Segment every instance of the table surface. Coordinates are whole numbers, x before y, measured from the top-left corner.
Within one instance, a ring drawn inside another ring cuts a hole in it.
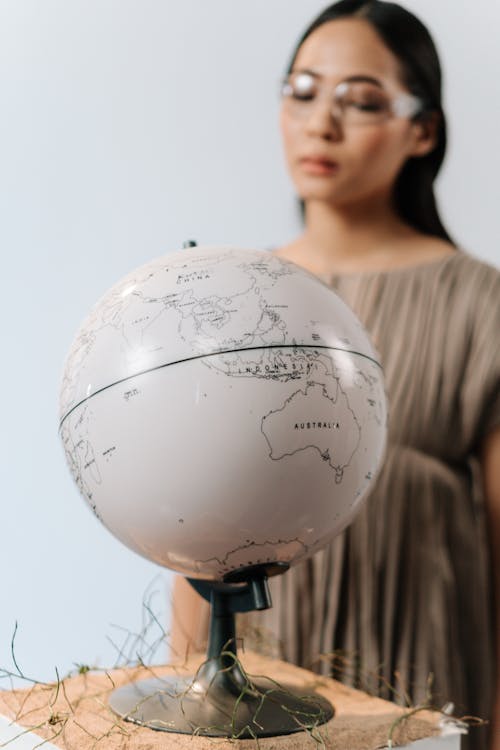
[[[0,715],[0,743],[4,743],[9,742],[8,747],[14,750],[33,750],[40,745],[42,740],[41,736],[32,732],[24,733],[25,729],[16,723],[12,724],[11,720],[5,717]],[[453,735],[429,738],[416,741],[403,746],[399,746],[400,750],[443,750],[460,750],[460,734],[454,733]],[[47,750],[61,750],[57,746],[48,741],[42,746]]]
[[[42,742],[46,750],[150,750],[174,748],[196,750],[234,750],[235,744],[232,740],[160,732],[117,719],[106,703],[113,688],[141,679],[150,679],[153,671],[155,676],[192,674],[204,658],[198,654],[186,667],[135,668],[105,673],[93,672],[64,679],[59,686],[38,686],[28,690],[0,691],[0,744],[14,750],[32,750]],[[335,706],[335,717],[319,729],[325,750],[372,750],[388,747],[389,732],[394,721],[402,717],[393,733],[393,747],[415,750],[460,750],[460,728],[437,712],[423,711],[413,712],[289,664],[248,652],[240,657],[248,675],[266,675],[280,683],[298,688],[305,693],[315,691],[329,700]],[[303,731],[291,735],[259,739],[259,750],[298,750],[315,747],[310,736]],[[256,741],[250,739],[237,741],[238,750],[257,750]]]

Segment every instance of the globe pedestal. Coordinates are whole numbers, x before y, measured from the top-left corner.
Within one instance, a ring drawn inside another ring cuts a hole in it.
[[[254,569],[233,576],[231,583],[214,583],[190,580],[194,588],[211,603],[210,633],[206,660],[192,678],[155,678],[124,686],[114,691],[110,696],[109,705],[121,718],[161,731],[219,737],[246,738],[282,735],[305,730],[311,730],[331,719],[335,711],[330,703],[320,695],[302,696],[296,689],[277,684],[270,679],[252,680],[243,670],[237,656],[234,613],[270,608],[271,602],[266,575],[284,571],[278,566],[264,570]]]

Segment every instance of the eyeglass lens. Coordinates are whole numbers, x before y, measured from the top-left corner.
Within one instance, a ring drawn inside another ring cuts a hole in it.
[[[390,116],[392,108],[392,102],[387,92],[372,83],[366,82],[342,82],[332,91],[331,87],[326,87],[319,82],[316,77],[307,73],[298,72],[287,77],[282,89],[283,101],[289,112],[296,117],[307,117],[317,101],[325,96],[330,96],[332,103],[332,114],[340,116],[346,125],[351,125],[371,123],[383,121]]]

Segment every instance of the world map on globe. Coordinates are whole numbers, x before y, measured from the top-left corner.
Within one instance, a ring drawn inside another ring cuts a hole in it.
[[[100,520],[127,545],[148,558],[193,577],[219,579],[240,567],[278,561],[293,563],[311,554],[350,522],[380,464],[385,445],[386,407],[381,367],[360,322],[340,298],[314,276],[266,251],[193,247],[154,260],[121,280],[97,303],[78,333],[67,358],[61,389],[60,431],[68,463],[80,491]]]

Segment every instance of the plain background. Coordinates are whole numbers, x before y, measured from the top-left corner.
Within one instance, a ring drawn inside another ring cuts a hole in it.
[[[112,665],[117,657],[116,644],[131,643],[126,631],[140,632],[144,615],[142,599],[151,595],[153,608],[168,629],[168,597],[171,575],[130,552],[100,526],[78,495],[65,464],[57,429],[59,380],[65,355],[80,321],[109,286],[134,267],[181,246],[184,239],[262,248],[286,242],[299,228],[294,197],[284,167],[277,124],[277,86],[292,47],[306,23],[326,4],[313,0],[11,0],[0,0],[0,243],[2,263],[1,306],[1,400],[0,667],[11,667],[10,641],[17,620],[16,654],[22,670],[33,677],[52,680],[56,664],[62,675],[76,663]],[[443,218],[456,242],[479,257],[500,266],[497,180],[500,170],[498,89],[500,5],[492,0],[408,0],[403,4],[422,18],[435,37],[443,62],[450,140],[448,156],[437,187]]]

